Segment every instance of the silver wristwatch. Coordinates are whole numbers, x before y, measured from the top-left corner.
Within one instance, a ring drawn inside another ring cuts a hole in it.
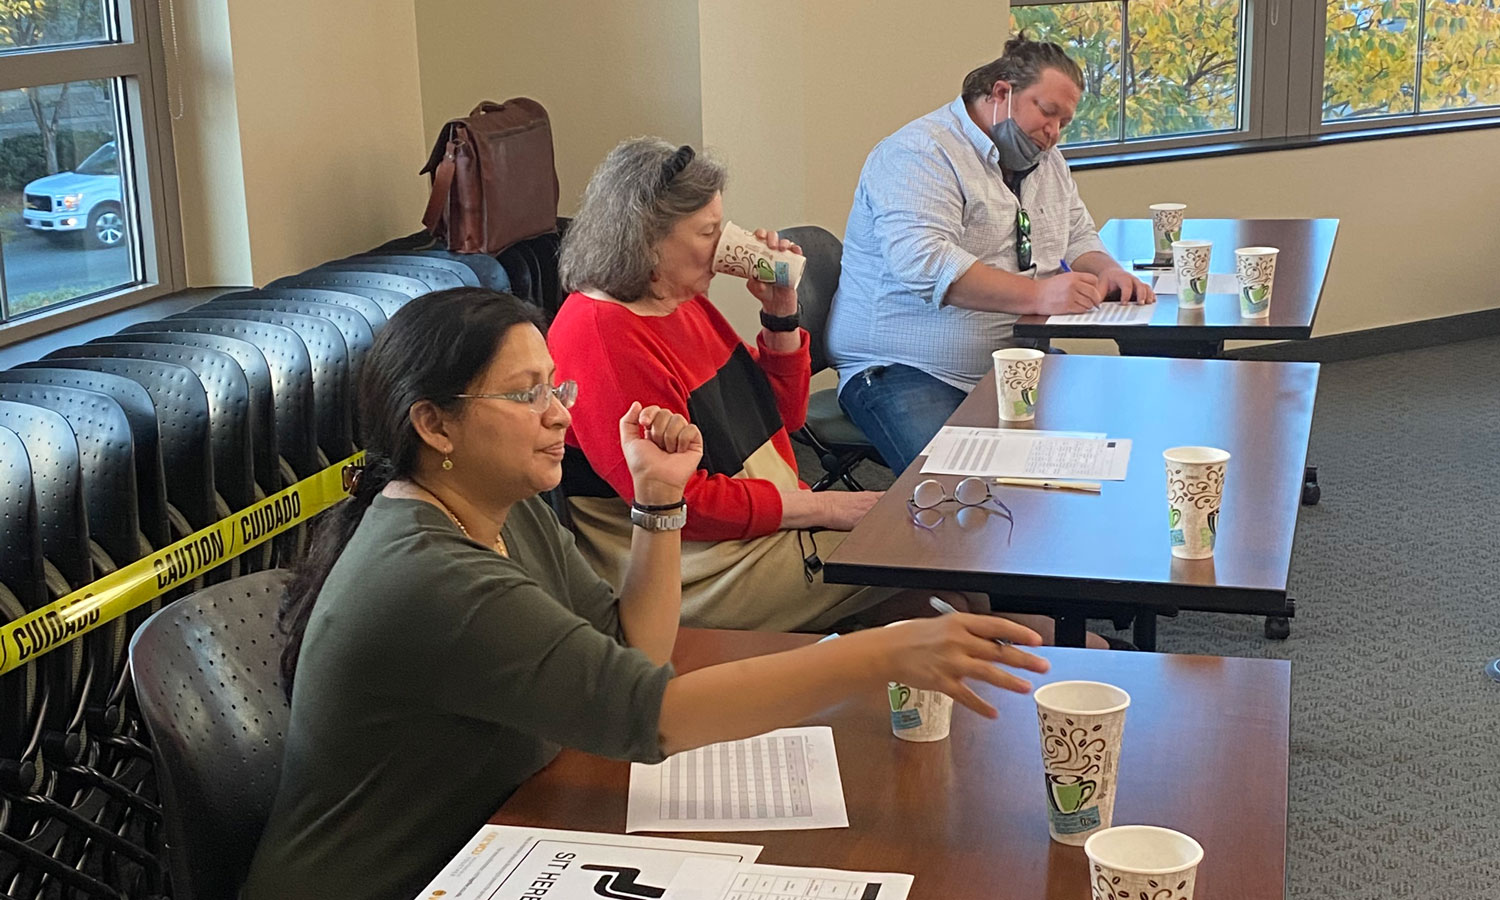
[[[685,526],[687,519],[687,507],[685,502],[671,512],[666,514],[646,511],[632,505],[630,512],[630,517],[632,524],[652,532],[661,532],[679,530]]]

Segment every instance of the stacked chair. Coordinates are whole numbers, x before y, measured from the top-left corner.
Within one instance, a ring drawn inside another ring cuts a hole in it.
[[[366,356],[391,316],[416,296],[449,287],[478,286],[515,293],[553,317],[562,300],[557,273],[558,234],[527,240],[493,257],[436,250],[425,232],[276,280],[260,289],[228,291],[194,308],[0,371],[0,624],[17,619],[345,459],[356,450],[355,389]],[[202,574],[194,583],[137,608],[0,676],[0,899],[233,897],[274,793],[286,709],[275,676],[281,642],[273,621],[285,571],[305,537],[296,529]]]

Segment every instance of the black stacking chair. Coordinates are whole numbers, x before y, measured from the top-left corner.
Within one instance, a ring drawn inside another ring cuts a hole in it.
[[[425,253],[379,253],[371,252],[345,258],[328,265],[341,265],[347,263],[373,263],[383,265],[399,265],[441,269],[458,277],[465,286],[480,287],[482,283],[474,267],[455,259],[447,258],[441,255]]]
[[[241,310],[265,310],[311,316],[327,320],[335,325],[343,338],[349,357],[349,376],[351,385],[357,384],[365,356],[373,346],[375,331],[365,315],[351,308],[331,302],[275,297],[246,297],[233,295],[218,298],[199,308]]]
[[[523,249],[530,252],[537,262],[535,272],[539,280],[537,291],[540,303],[546,314],[546,319],[550,322],[556,315],[564,298],[564,294],[561,287],[558,266],[560,250],[560,237],[555,234],[546,234],[523,242]]]
[[[136,382],[150,394],[158,426],[169,519],[174,540],[196,530],[212,525],[219,517],[215,499],[213,457],[209,426],[209,401],[202,383],[192,370],[177,364],[126,358],[50,358],[43,361],[24,364],[17,369],[79,369],[122,376]]]
[[[351,408],[352,398],[348,349],[339,329],[330,321],[312,316],[268,310],[221,309],[207,304],[172,317],[168,320],[216,318],[258,322],[290,328],[302,339],[311,363],[313,406],[317,442],[329,461],[342,460],[354,452]]]
[[[380,303],[369,297],[357,292],[331,288],[288,287],[272,289],[239,291],[218,296],[209,302],[218,303],[248,299],[281,299],[332,304],[348,308],[358,313],[365,319],[373,333],[377,335],[382,331],[388,319],[388,315]]]
[[[279,659],[285,640],[275,620],[285,583],[285,571],[271,570],[230,581],[182,599],[159,612],[136,633],[130,648],[130,659],[140,707],[151,735],[164,811],[173,896],[181,900],[234,898],[246,876],[278,786],[282,751],[289,710],[279,678]]]
[[[283,326],[248,320],[217,318],[173,318],[127,327],[121,334],[134,334],[141,331],[225,336],[252,344],[260,351],[271,372],[274,403],[273,417],[278,451],[291,468],[290,477],[283,473],[286,484],[313,475],[328,463],[318,451],[313,394],[311,357],[303,340],[294,330]]]
[[[0,372],[0,384],[41,384],[82,389],[108,395],[121,408],[129,425],[133,446],[137,500],[137,515],[141,533],[152,549],[159,549],[172,542],[158,422],[154,403],[146,388],[131,379],[110,373],[68,368],[19,368]]]
[[[48,596],[29,454],[19,434],[0,426],[0,621],[10,621],[47,604]],[[37,666],[33,662],[0,679],[0,756],[0,760],[13,765],[12,779],[34,789],[40,786],[34,764],[30,773],[23,775],[20,765],[35,755],[39,738],[35,731],[39,690]]]
[[[99,358],[132,359],[180,365],[189,369],[197,376],[206,393],[209,409],[208,423],[213,459],[213,483],[223,506],[217,511],[220,518],[252,505],[256,499],[254,456],[251,445],[249,385],[244,372],[232,356],[219,351],[173,344],[134,342],[97,343],[59,349],[45,357],[48,361],[64,358]]]
[[[512,288],[511,293],[517,297],[540,307],[536,284],[533,278],[531,265],[518,245],[512,245],[499,253],[497,259],[505,269]]]
[[[271,282],[265,289],[276,290],[286,287],[310,287],[360,293],[380,303],[387,316],[392,315],[409,300],[429,292],[428,286],[418,279],[375,272],[313,269],[306,272],[284,277]]]
[[[455,253],[444,249],[431,248],[418,250],[396,251],[379,249],[349,258],[345,261],[355,261],[375,256],[386,255],[399,255],[417,260],[432,259],[452,261],[469,268],[477,279],[479,286],[498,291],[510,291],[510,285],[508,277],[504,269],[494,257],[480,253]]]
[[[373,262],[360,259],[327,262],[317,267],[316,271],[352,271],[399,275],[412,278],[425,284],[427,288],[425,292],[465,286],[465,280],[462,276],[442,268],[409,264]]]
[[[0,400],[0,425],[14,431],[26,446],[31,465],[49,594],[56,599],[93,581],[95,572],[89,546],[89,532],[82,487],[82,468],[76,438],[65,417],[50,410],[9,400]]]
[[[140,323],[114,335],[96,339],[90,343],[113,343],[126,342],[174,344],[225,353],[234,359],[245,375],[249,392],[249,427],[255,480],[260,494],[269,495],[284,487],[282,465],[274,420],[274,394],[271,370],[262,351],[249,341],[219,335],[147,330],[155,323]]]
[[[850,490],[864,490],[853,474],[853,469],[864,460],[886,465],[875,447],[842,411],[835,388],[813,392],[810,396],[806,424],[791,436],[814,449],[826,473],[812,486],[813,491],[826,489],[836,481],[842,481]],[[802,246],[807,263],[798,291],[802,327],[808,331],[810,338],[811,370],[814,375],[829,368],[825,340],[826,323],[841,272],[842,243],[820,226],[802,226],[780,230],[779,235]]]

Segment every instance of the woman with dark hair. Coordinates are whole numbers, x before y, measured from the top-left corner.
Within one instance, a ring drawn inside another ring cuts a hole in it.
[[[855,634],[834,642],[676,675],[669,664],[680,614],[680,531],[687,514],[682,491],[700,461],[702,435],[678,413],[634,402],[619,410],[618,439],[631,475],[636,514],[630,562],[618,595],[592,572],[539,494],[557,485],[576,384],[556,381],[554,367],[533,312],[514,296],[462,287],[417,298],[394,315],[367,357],[359,391],[361,438],[368,457],[349,501],[325,515],[288,589],[280,621],[290,640],[281,664],[292,707],[278,791],[243,893],[245,900],[411,898],[517,787],[565,746],[640,761],[797,722],[855,692],[880,690],[888,679],[946,692],[987,717],[997,714],[962,681],[970,677],[1024,693],[1029,684],[994,663],[1045,672],[1046,662],[995,639],[1036,645],[1037,635],[1005,620],[959,614]]]

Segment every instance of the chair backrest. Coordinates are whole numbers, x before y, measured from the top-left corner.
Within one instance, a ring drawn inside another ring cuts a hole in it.
[[[363,317],[373,333],[377,335],[382,331],[389,319],[381,304],[359,292],[331,288],[287,287],[270,289],[240,291],[218,296],[212,302],[248,299],[282,299],[333,304],[353,310]]]
[[[41,532],[38,523],[30,459],[25,443],[17,433],[0,425],[0,584],[28,611],[38,609],[47,604],[47,593],[42,563]]]
[[[125,414],[132,438],[140,529],[153,548],[159,549],[171,543],[167,512],[167,498],[160,440],[160,432],[155,405],[149,392],[139,383],[121,375],[71,368],[43,368],[41,364],[33,363],[26,367],[0,371],[0,383],[22,383],[45,384],[95,391],[111,397]]]
[[[332,322],[318,317],[272,310],[215,308],[212,304],[206,304],[170,318],[213,318],[236,319],[284,326],[295,331],[305,345],[311,363],[314,422],[318,445],[331,461],[341,460],[353,452],[352,420],[352,396],[348,350],[341,332]]]
[[[78,388],[26,383],[0,383],[0,399],[30,404],[52,410],[65,418],[76,439],[80,458],[83,495],[90,537],[118,568],[145,556],[140,529],[135,475],[134,444],[129,422],[122,408],[108,395]]]
[[[364,294],[380,303],[388,316],[393,315],[405,302],[429,292],[427,285],[418,279],[402,276],[376,272],[340,270],[313,269],[306,272],[282,277],[267,285],[267,291],[286,287],[324,287],[337,290],[367,289],[380,292],[380,294]],[[387,294],[395,294],[400,299],[392,300]]]
[[[532,264],[528,260],[529,255],[523,252],[519,245],[512,245],[499,253],[497,259],[505,270],[512,287],[511,293],[517,297],[541,307],[539,299],[539,287],[533,279]]]
[[[800,245],[807,260],[806,268],[798,287],[801,324],[809,332],[812,372],[817,373],[829,367],[825,340],[827,320],[841,273],[842,243],[823,227],[810,225],[783,229],[778,234]]]
[[[547,322],[552,320],[560,307],[564,296],[561,286],[558,267],[560,251],[560,237],[555,234],[546,234],[522,242],[523,252],[529,252],[537,265],[533,268],[534,278],[540,279],[534,287],[538,297],[538,301],[545,311]]]
[[[208,308],[240,310],[265,310],[311,316],[328,320],[336,326],[344,340],[349,360],[349,376],[351,385],[357,384],[365,356],[373,346],[375,333],[369,321],[361,313],[342,305],[330,302],[274,297],[245,298],[241,297],[230,298],[220,297],[207,304]]]
[[[123,376],[140,384],[151,396],[157,419],[167,499],[193,529],[202,529],[219,519],[214,499],[214,473],[208,397],[202,383],[192,370],[178,364],[127,358],[49,357],[43,361],[24,364],[20,368],[46,367],[83,369]]]
[[[479,287],[483,284],[474,268],[458,260],[425,253],[391,252],[376,252],[372,251],[337,261],[339,263],[359,263],[372,262],[377,264],[408,265],[441,269],[458,277],[465,286]]]
[[[219,351],[181,345],[143,342],[89,344],[58,349],[46,358],[122,358],[180,365],[193,371],[204,388],[209,407],[209,428],[215,489],[231,511],[246,508],[255,501],[254,456],[251,446],[249,385],[243,371],[232,356]]]
[[[139,331],[213,335],[220,335],[252,343],[261,353],[271,371],[274,402],[273,419],[277,434],[277,448],[299,478],[309,477],[322,467],[318,455],[311,358],[305,343],[295,331],[283,326],[241,319],[184,317],[167,319],[126,327],[121,334],[133,334]]]
[[[437,267],[398,263],[371,262],[358,259],[327,262],[319,266],[318,270],[331,271],[352,271],[373,272],[394,275],[400,275],[418,280],[426,285],[428,291],[433,291],[465,286],[463,278],[455,273]]]
[[[234,898],[244,880],[277,789],[289,710],[279,679],[279,657],[286,640],[275,623],[286,576],[285,570],[269,570],[224,582],[169,604],[142,625],[130,643],[130,665],[141,713],[150,734],[162,804],[174,896],[188,900]]]
[[[282,487],[278,463],[279,448],[274,422],[274,393],[270,368],[262,351],[249,341],[219,335],[176,332],[134,330],[151,323],[142,323],[118,334],[92,340],[92,344],[129,342],[174,344],[221,352],[233,357],[245,376],[249,390],[249,423],[255,480],[266,494],[274,493]]]
[[[354,261],[371,256],[395,256],[410,257],[417,260],[426,259],[446,260],[456,262],[470,269],[476,277],[480,286],[496,291],[510,291],[510,283],[504,269],[494,257],[481,253],[456,253],[445,249],[435,248],[413,249],[382,249],[378,248],[367,253],[348,258],[344,261]]]
[[[44,558],[56,568],[71,589],[79,589],[93,581],[95,575],[89,548],[89,529],[82,488],[82,467],[76,438],[66,419],[52,410],[10,400],[0,400],[0,425],[16,433],[25,445],[30,462]]]

